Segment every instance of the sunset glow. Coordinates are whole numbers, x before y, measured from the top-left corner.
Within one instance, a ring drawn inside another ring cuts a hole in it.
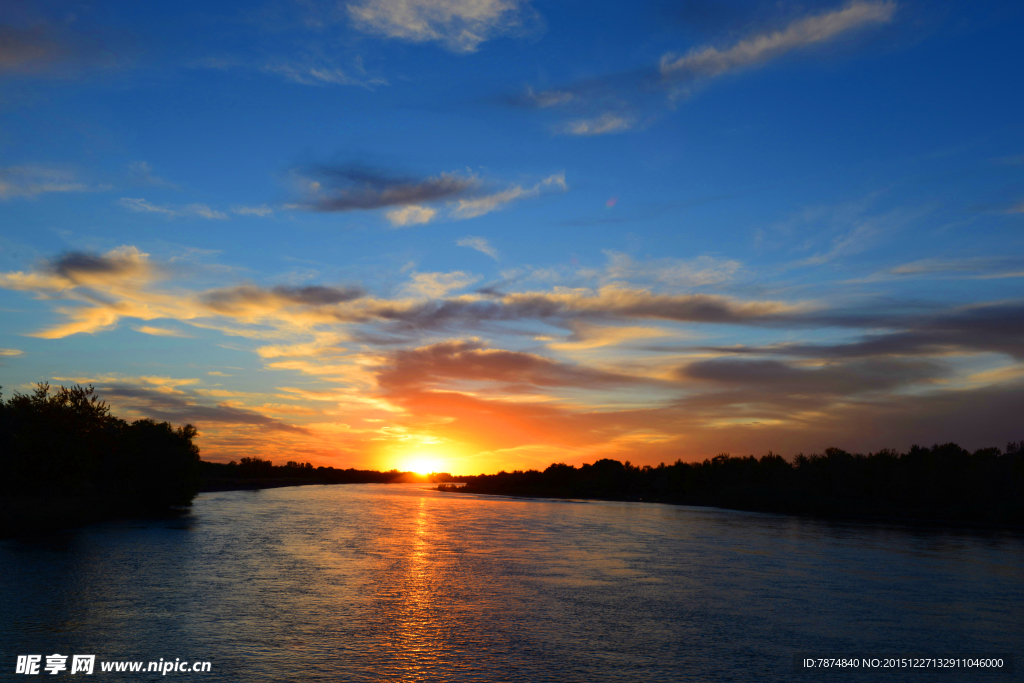
[[[399,469],[423,475],[434,473],[439,471],[437,461],[420,457],[414,457],[403,464]]]
[[[961,7],[970,36],[913,4],[868,0],[734,7],[732,23],[706,16],[668,19],[621,5],[599,19],[616,27],[610,41],[589,11],[515,1],[455,12],[456,4],[412,4],[372,20],[302,2],[269,10],[103,3],[68,16],[54,8],[9,16],[0,176],[0,383],[6,396],[44,382],[93,384],[120,416],[196,424],[203,458],[223,462],[248,456],[342,467],[483,473],[611,458],[645,464],[746,454],[816,452],[835,444],[854,451],[955,441],[971,449],[1019,439],[1024,379],[1024,135],[1019,122],[1019,35],[980,5]]]

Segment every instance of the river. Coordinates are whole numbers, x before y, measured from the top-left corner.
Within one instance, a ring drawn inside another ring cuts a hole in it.
[[[535,500],[439,493],[420,485],[341,485],[200,494],[188,515],[174,519],[112,522],[35,538],[0,540],[3,599],[0,608],[1,679],[13,678],[17,655],[91,654],[100,661],[209,661],[208,673],[117,674],[95,670],[101,680],[280,681],[591,681],[1021,680],[1020,672],[856,669],[794,672],[794,657],[1021,654],[1024,623],[1024,536],[1019,532],[808,519],[793,516],[641,503]]]

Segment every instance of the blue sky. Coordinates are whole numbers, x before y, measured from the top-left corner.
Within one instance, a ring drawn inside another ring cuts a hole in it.
[[[118,414],[197,424],[205,458],[224,460],[250,454],[344,466],[403,467],[414,461],[456,472],[492,471],[612,457],[646,463],[773,450],[788,455],[839,445],[856,451],[952,440],[974,448],[1018,439],[1024,352],[1024,128],[1021,124],[1024,9],[1016,3],[813,2],[558,3],[517,0],[371,0],[331,3],[286,1],[261,3],[24,3],[0,11],[0,380],[7,395],[41,381],[94,383]]]

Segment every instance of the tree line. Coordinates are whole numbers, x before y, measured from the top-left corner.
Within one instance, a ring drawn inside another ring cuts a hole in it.
[[[169,423],[143,419],[130,422],[113,415],[108,404],[100,399],[93,386],[52,387],[41,382],[28,394],[16,392],[6,400],[0,395],[0,536],[85,524],[114,517],[158,513],[189,506],[198,492],[305,484],[386,483],[406,481],[454,481],[450,474],[431,475],[428,479],[408,472],[340,469],[290,461],[281,466],[257,457],[242,457],[240,462],[220,463],[202,461],[195,440],[198,431],[191,423],[176,428]]]
[[[432,474],[426,477],[394,469],[387,471],[363,470],[352,468],[344,469],[321,466],[315,467],[309,462],[288,461],[283,465],[274,465],[272,461],[254,457],[243,457],[237,462],[233,460],[228,463],[201,461],[202,490],[208,491],[302,484],[394,483],[419,481],[442,482],[455,481],[454,477],[447,473]]]
[[[199,449],[193,441],[198,431],[190,424],[175,428],[170,423],[144,419],[129,422],[112,415],[108,405],[100,400],[92,386],[51,389],[45,382],[26,395],[16,391],[10,399],[0,398],[0,484],[4,504],[0,509],[0,530],[49,521],[60,526],[61,520],[92,520],[119,514],[162,511],[175,506],[189,506],[199,489],[200,467]]]
[[[953,443],[923,447],[915,445],[905,453],[887,449],[865,455],[830,447],[820,454],[798,455],[791,461],[771,452],[759,458],[722,455],[699,462],[640,467],[606,458],[577,468],[560,462],[544,469],[464,477],[465,486],[440,485],[438,490],[539,497],[588,498],[716,506],[738,509],[830,515],[861,515],[1018,524],[1024,524],[1024,442],[1010,442],[1004,450],[994,447],[970,452]]]

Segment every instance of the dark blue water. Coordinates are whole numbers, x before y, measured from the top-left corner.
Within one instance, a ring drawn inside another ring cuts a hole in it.
[[[199,681],[780,681],[805,680],[937,681],[1024,680],[1019,673],[910,671],[794,673],[794,653],[820,656],[1021,653],[1024,631],[1024,537],[1014,532],[917,528],[899,525],[825,521],[777,515],[637,503],[542,501],[436,493],[412,484],[304,487],[200,495],[190,515],[174,520],[111,523],[34,539],[0,541],[0,680],[33,680],[13,673],[17,654],[95,654],[98,660],[209,660],[211,673],[169,673],[163,678]],[[95,677],[105,680],[149,680],[160,675],[101,673],[97,664]],[[77,680],[66,671],[45,680]]]

